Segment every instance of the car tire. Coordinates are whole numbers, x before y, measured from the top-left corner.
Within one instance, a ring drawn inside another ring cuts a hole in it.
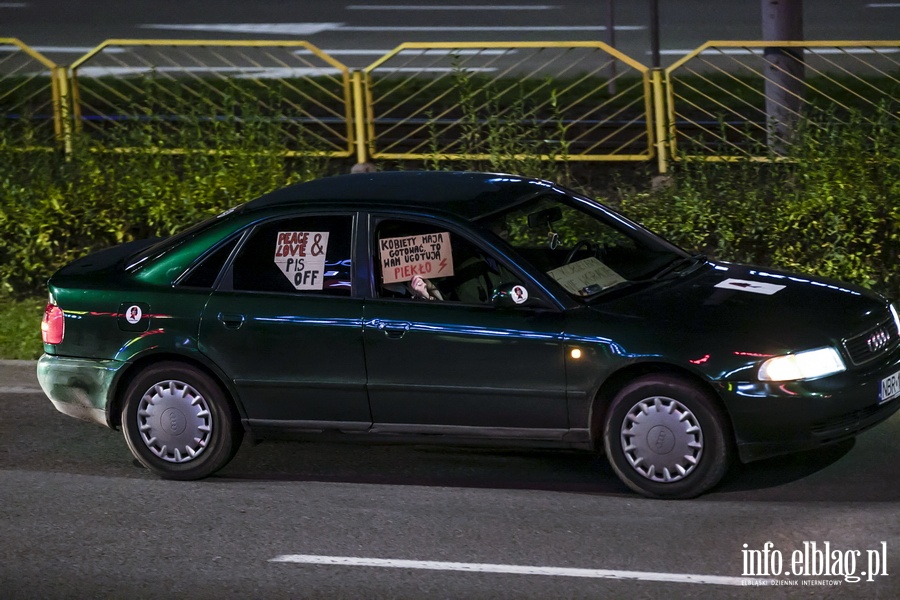
[[[205,373],[189,365],[175,362],[157,363],[139,373],[128,386],[125,392],[122,419],[122,429],[129,448],[139,462],[153,472],[165,479],[184,480],[202,479],[224,467],[235,455],[244,436],[232,403],[214,379]]]
[[[732,456],[730,435],[725,416],[714,398],[707,392],[683,378],[666,374],[639,377],[618,392],[609,406],[603,428],[604,448],[608,461],[620,479],[634,491],[651,498],[682,499],[695,497],[714,487],[728,470]]]

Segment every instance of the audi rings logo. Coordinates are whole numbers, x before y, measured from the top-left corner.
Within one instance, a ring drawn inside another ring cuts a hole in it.
[[[887,346],[890,340],[890,335],[885,329],[880,329],[872,335],[867,341],[867,346],[870,352],[875,353]]]

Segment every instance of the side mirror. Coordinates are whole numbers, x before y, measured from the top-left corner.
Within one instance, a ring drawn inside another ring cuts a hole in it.
[[[527,304],[529,300],[529,295],[528,291],[524,285],[516,283],[503,283],[493,290],[491,300],[492,304],[497,307],[506,308],[513,308]]]

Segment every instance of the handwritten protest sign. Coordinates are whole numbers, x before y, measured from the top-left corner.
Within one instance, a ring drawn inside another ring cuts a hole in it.
[[[595,291],[599,291],[626,280],[593,256],[585,259],[548,271],[549,275],[566,289],[569,293],[580,295],[586,295]]]
[[[310,232],[288,231],[277,233],[274,261],[280,268],[282,272],[297,290],[322,290],[324,286],[325,259],[327,250],[329,232]]]
[[[383,280],[385,284],[408,281],[417,275],[427,278],[452,276],[454,273],[452,259],[452,251],[449,231],[436,233],[379,239],[380,259],[382,268]]]

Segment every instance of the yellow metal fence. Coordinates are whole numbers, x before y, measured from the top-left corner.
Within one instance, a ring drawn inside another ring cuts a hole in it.
[[[43,149],[51,150],[64,140],[67,133],[65,125],[70,122],[65,109],[70,105],[65,95],[68,82],[66,71],[16,38],[0,38],[0,147],[12,147],[25,150]]]
[[[368,160],[481,160],[527,147],[532,156],[554,161],[655,161],[661,173],[675,160],[777,159],[790,142],[791,127],[802,119],[846,119],[850,113],[897,128],[900,117],[900,41],[708,42],[664,70],[654,70],[600,42],[406,43],[356,72],[305,41],[108,40],[67,67],[58,66],[17,39],[0,38],[0,145],[24,150],[72,148],[73,140],[86,135],[96,148],[112,151],[227,152],[261,131],[280,141],[274,151],[287,155],[320,155]]]
[[[103,141],[112,149],[123,151],[139,148],[151,140],[158,151],[181,152],[199,149],[185,147],[185,141],[210,140],[206,150],[218,150],[223,141],[233,144],[249,138],[261,130],[283,141],[280,151],[287,155],[313,153],[341,157],[351,156],[354,146],[351,112],[350,74],[348,68],[307,42],[124,40],[108,40],[71,65],[75,128]],[[218,135],[199,136],[185,130],[198,127]]]
[[[692,158],[707,160],[774,159],[790,146],[793,126],[801,122],[844,122],[854,114],[870,123],[879,123],[900,129],[900,41],[864,41],[846,42],[812,41],[800,42],[710,41],[666,69],[669,156],[675,159]]]
[[[544,160],[649,160],[653,155],[653,125],[649,69],[601,42],[563,43],[497,43],[405,43],[364,70],[367,154],[374,159],[485,159],[503,150],[510,139],[526,142]]]

